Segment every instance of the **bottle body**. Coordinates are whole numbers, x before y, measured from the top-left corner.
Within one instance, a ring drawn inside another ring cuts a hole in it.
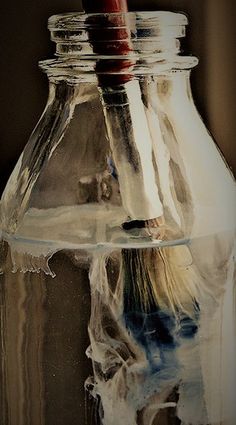
[[[50,82],[49,99],[45,110],[7,184],[1,203],[3,250],[1,284],[1,412],[3,425],[47,425],[99,423],[106,425],[149,425],[164,421],[169,424],[233,424],[235,416],[233,397],[235,386],[235,305],[234,294],[235,184],[232,176],[198,114],[192,99],[189,80],[189,64],[163,68],[163,61],[157,63],[156,68],[142,73],[134,67],[132,77],[113,86],[98,86],[96,75],[82,69],[73,58],[58,59],[56,71],[53,64],[47,64]],[[73,44],[58,43],[59,54],[77,50],[77,39],[71,22],[65,37],[64,31],[70,17],[60,19],[54,37],[72,38]],[[173,48],[169,35],[164,41]],[[145,57],[143,66],[152,62]]]
[[[235,386],[234,307],[233,257],[216,273],[218,265],[204,249],[206,239],[186,245],[140,249],[129,248],[94,251],[70,249],[60,250],[48,258],[34,258],[28,255],[7,248],[4,273],[1,277],[1,390],[1,419],[4,424],[33,424],[38,425],[86,423],[117,424],[152,424],[156,420],[166,420],[169,425],[181,420],[185,423],[233,423],[234,413],[233,395]],[[22,271],[12,272],[17,262],[21,262]],[[171,307],[174,300],[176,311]]]
[[[86,416],[84,382],[91,371],[91,366],[85,354],[88,345],[87,324],[89,318],[90,306],[89,286],[85,284],[88,277],[85,268],[75,267],[67,254],[63,252],[53,255],[54,272],[58,275],[54,279],[43,271],[37,273],[27,272],[12,272],[12,262],[9,247],[5,246],[5,271],[1,279],[1,357],[2,361],[1,374],[1,424],[61,424],[86,423]],[[67,279],[63,279],[66,270]]]

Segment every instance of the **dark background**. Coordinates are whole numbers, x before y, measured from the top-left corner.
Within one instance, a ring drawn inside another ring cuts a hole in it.
[[[9,175],[31,132],[43,110],[46,102],[48,87],[46,76],[42,74],[37,65],[38,60],[52,57],[55,49],[49,38],[49,33],[47,29],[47,20],[50,15],[57,13],[82,10],[81,1],[77,0],[25,0],[17,1],[4,2],[0,7],[1,11],[1,82],[0,129],[1,133],[0,146],[0,193],[3,188]],[[235,140],[236,130],[235,84],[236,49],[234,45],[236,40],[235,34],[236,22],[236,0],[129,0],[129,10],[159,10],[182,11],[188,14],[190,23],[185,44],[187,53],[196,55],[200,60],[198,67],[192,71],[192,84],[194,97],[199,110],[210,131],[213,135],[231,167],[236,170]]]

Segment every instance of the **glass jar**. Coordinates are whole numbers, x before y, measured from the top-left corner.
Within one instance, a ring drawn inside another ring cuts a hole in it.
[[[197,63],[197,58],[180,55],[180,38],[184,36],[187,19],[185,15],[166,12],[139,12],[122,14],[84,14],[72,13],[54,16],[48,19],[52,40],[56,42],[56,58],[39,63],[49,77],[49,95],[47,105],[6,186],[1,203],[2,248],[1,305],[1,423],[9,425],[47,425],[100,423],[106,425],[146,425],[159,423],[178,424],[233,424],[235,416],[235,341],[234,254],[236,200],[234,179],[198,114],[192,98],[190,83],[190,71]]]

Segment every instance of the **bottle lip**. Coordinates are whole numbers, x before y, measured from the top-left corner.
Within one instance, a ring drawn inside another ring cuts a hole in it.
[[[116,13],[98,13],[94,14],[76,13],[71,13],[56,15],[49,18],[48,27],[51,33],[51,40],[56,43],[56,56],[72,55],[89,56],[113,56],[126,55],[132,52],[141,54],[146,52],[153,53],[157,51],[164,50],[179,53],[179,38],[185,37],[185,28],[188,23],[187,17],[184,14],[161,11],[157,12],[138,12]]]
[[[163,11],[137,11],[139,12],[105,13],[90,13],[88,14],[84,12],[71,12],[53,15],[48,20],[48,28],[50,31],[67,29],[70,30],[86,29],[100,26],[101,18],[107,18],[112,28],[120,28],[120,21],[127,22],[128,19],[129,24],[135,23],[140,27],[156,25],[171,26],[186,26],[188,23],[188,17],[183,13]],[[114,26],[116,22],[117,26]]]
[[[48,21],[48,27],[51,33],[51,38],[56,44],[56,53],[57,59],[43,61],[39,63],[41,68],[52,78],[66,77],[74,80],[93,80],[98,74],[125,74],[130,73],[134,76],[145,74],[149,74],[180,69],[189,69],[198,64],[197,58],[178,55],[181,53],[180,38],[185,37],[185,28],[188,23],[187,16],[181,13],[162,11],[145,11],[143,12],[99,13],[70,12],[51,16]]]

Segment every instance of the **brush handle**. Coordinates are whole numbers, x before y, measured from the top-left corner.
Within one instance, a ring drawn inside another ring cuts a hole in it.
[[[133,78],[130,71],[134,62],[126,57],[132,50],[128,25],[126,19],[126,17],[121,14],[128,12],[127,4],[127,0],[101,0],[97,1],[91,0],[84,0],[82,3],[86,13],[118,13],[117,17],[113,16],[112,21],[105,16],[89,16],[87,22],[87,23],[91,24],[96,20],[96,27],[100,23],[99,28],[91,28],[89,31],[89,37],[95,54],[108,57],[105,59],[98,59],[95,71],[98,76],[99,85],[102,87],[111,87],[126,83]],[[116,55],[125,57],[123,58],[115,59]],[[110,28],[114,25],[114,29]],[[110,56],[114,58],[108,58]]]
[[[128,10],[127,4],[127,0],[83,0],[82,3],[85,12],[88,13],[112,13],[127,12]]]
[[[162,216],[163,210],[155,180],[155,175],[152,162],[152,144],[140,90],[139,81],[134,79],[133,70],[136,61],[131,57],[133,52],[129,24],[129,18],[124,14],[128,11],[126,0],[103,0],[97,1],[87,0],[82,2],[86,13],[91,13],[86,20],[90,27],[88,32],[90,41],[93,47],[93,51],[98,57],[95,69],[99,83],[107,131],[115,165],[119,176],[120,191],[124,207],[130,218],[143,221]]]

